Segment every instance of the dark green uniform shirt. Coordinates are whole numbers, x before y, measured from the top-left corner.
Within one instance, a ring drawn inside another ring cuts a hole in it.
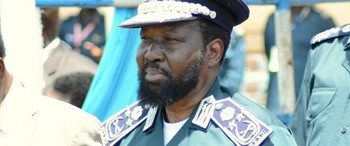
[[[169,142],[166,146],[231,146],[235,145],[232,140],[228,137],[216,123],[211,120],[207,129],[199,127],[193,124],[192,121],[198,108],[198,105],[192,114],[187,121],[183,126]],[[264,123],[273,129],[273,133],[264,140],[262,144],[264,146],[276,145],[281,146],[295,146],[296,144],[294,139],[290,132],[279,120],[263,107],[244,97],[238,94],[233,95],[233,100],[239,104],[249,112]],[[157,112],[155,120],[150,128],[144,130],[145,122],[144,122],[132,130],[129,134],[125,136],[118,142],[114,145],[131,146],[164,146],[163,129],[163,117],[164,109],[159,108]],[[216,81],[210,90],[207,95],[213,95],[218,100],[228,97],[220,88],[219,82],[217,79]]]

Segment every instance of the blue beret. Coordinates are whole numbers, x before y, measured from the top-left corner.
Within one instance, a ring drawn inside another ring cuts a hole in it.
[[[174,22],[190,20],[200,19],[204,18],[217,24],[222,27],[229,32],[231,32],[233,27],[241,23],[246,20],[249,16],[249,10],[246,4],[241,0],[143,0],[138,7],[138,14],[135,16],[121,23],[120,27],[139,27],[152,24],[156,24]]]

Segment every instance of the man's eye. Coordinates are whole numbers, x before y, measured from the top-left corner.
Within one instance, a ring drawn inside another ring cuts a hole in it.
[[[171,42],[179,42],[179,40],[178,39],[170,38],[166,38],[166,41]]]
[[[141,37],[142,40],[147,40],[151,38],[148,37]]]
[[[151,40],[151,38],[147,37],[141,37],[142,42],[150,42]]]

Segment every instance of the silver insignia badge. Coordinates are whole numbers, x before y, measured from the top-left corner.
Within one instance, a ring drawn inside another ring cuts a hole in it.
[[[214,96],[210,96],[202,100],[192,121],[192,123],[205,129],[206,129],[209,123],[214,111],[215,107],[215,100]]]
[[[147,130],[149,128],[153,125],[155,117],[156,117],[156,114],[158,110],[158,109],[157,105],[156,107],[151,107],[149,110],[148,115],[147,113],[147,118],[146,123],[143,129],[143,131]]]
[[[350,31],[350,25],[345,25],[347,26],[342,27],[341,31],[342,29],[342,32],[346,33]]]

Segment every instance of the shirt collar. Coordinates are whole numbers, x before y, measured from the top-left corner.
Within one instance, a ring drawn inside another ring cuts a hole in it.
[[[45,62],[56,48],[58,47],[60,43],[60,39],[57,37],[43,49],[43,55],[42,53],[43,57],[43,62]]]
[[[219,79],[217,77],[212,86],[209,90],[205,97],[207,97],[213,95],[217,101],[218,100],[225,98],[229,96],[229,93],[225,92],[220,85]],[[149,132],[153,131],[156,126],[153,125],[156,124],[163,124],[163,120],[164,118],[163,116],[164,108],[158,108],[157,112],[155,119],[154,117],[151,123],[153,124],[150,126],[146,126],[148,127],[144,129],[144,131]],[[196,125],[192,123],[192,121],[199,107],[199,103],[198,103],[193,111],[191,115],[188,119],[184,125],[184,126],[188,126],[191,128],[197,129],[200,130],[205,131],[208,129],[203,129],[203,128]],[[151,117],[146,117],[149,118]],[[210,125],[211,121],[209,124]],[[157,121],[154,121],[155,120]]]

